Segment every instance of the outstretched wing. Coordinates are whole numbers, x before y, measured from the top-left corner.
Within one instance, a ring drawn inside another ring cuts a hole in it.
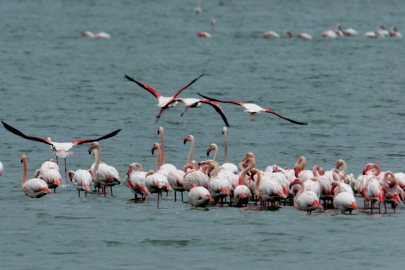
[[[91,139],[77,140],[72,142],[73,145],[79,145],[85,143],[93,142],[102,140],[110,138],[118,134],[122,129],[119,129],[106,135],[96,139]]]
[[[205,74],[203,74],[201,75],[195,79],[190,83],[179,90],[173,95],[173,99],[174,98],[182,92],[182,91],[190,86],[201,77]]]
[[[267,109],[263,108],[264,113],[265,112],[274,114],[281,118],[282,118],[295,124],[302,125],[307,125],[307,123],[304,123],[293,120],[285,117],[277,113],[276,112],[269,109]]]
[[[244,103],[237,101],[221,100],[216,99],[205,96],[199,93],[197,94],[209,100],[218,102],[229,103],[238,104],[236,105],[244,106]]]
[[[226,125],[227,126],[229,127],[229,125],[226,117],[222,109],[218,103],[214,101],[201,99],[200,102],[211,105],[216,111],[216,112],[220,114],[222,118]]]
[[[140,86],[141,87],[148,91],[158,99],[162,96],[156,91],[147,85],[137,81],[136,80],[132,78],[127,75],[124,76],[129,80],[134,82]]]
[[[48,140],[43,138],[27,136],[18,130],[10,126],[4,122],[2,121],[3,126],[9,131],[14,134],[26,139],[41,142],[50,145],[54,145]]]

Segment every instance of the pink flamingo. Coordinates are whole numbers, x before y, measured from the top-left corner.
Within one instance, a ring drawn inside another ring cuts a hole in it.
[[[303,125],[307,125],[307,123],[304,123],[293,120],[285,117],[269,109],[263,108],[255,104],[251,103],[244,103],[237,101],[219,100],[207,97],[198,93],[201,96],[207,99],[212,100],[217,102],[230,103],[242,106],[246,109],[245,111],[250,113],[251,117],[251,121],[254,121],[254,117],[256,113],[265,112],[274,114],[279,117],[296,124]]]
[[[138,163],[133,163],[129,165],[129,170],[127,171],[127,175],[125,179],[124,184],[126,186],[134,193],[135,197],[134,199],[135,203],[136,203],[138,199],[137,196],[138,194],[142,196],[141,202],[142,201],[143,202],[144,201],[144,197],[149,197],[149,191],[146,187],[145,184],[146,172],[141,171],[143,170],[142,165]],[[135,170],[138,169],[137,171]]]
[[[284,194],[282,186],[277,182],[271,179],[267,179],[264,181],[262,181],[263,173],[254,167],[252,170],[251,168],[251,177],[252,179],[254,175],[257,175],[256,183],[255,188],[255,194],[261,201],[261,205],[264,206],[266,201],[267,202],[271,202],[273,206],[275,201],[281,197],[282,198],[287,198],[287,194]]]
[[[42,175],[38,176],[38,178],[44,180],[47,184],[50,189],[54,189],[54,193],[56,193],[56,188],[62,185],[61,175],[60,175],[59,171],[51,167],[50,168],[44,171]]]
[[[376,30],[364,33],[364,37],[365,36],[369,38],[384,38],[384,37],[389,35],[389,33],[382,24],[379,24],[376,29]]]
[[[42,163],[40,169],[37,169],[35,173],[35,177],[38,178],[38,176],[43,174],[44,171],[50,168],[53,168],[59,172],[59,165],[56,163],[55,163],[53,159],[50,159],[50,161],[46,161]]]
[[[78,169],[80,170],[72,171],[72,170],[68,172],[69,177],[71,181],[75,187],[78,191],[78,195],[80,198],[80,191],[84,191],[85,193],[85,197],[87,197],[87,194],[90,190],[93,184],[92,176],[89,170]]]
[[[93,142],[87,151],[91,154],[92,149],[97,148],[97,153],[98,153],[95,157],[95,162],[92,167],[91,170],[93,181],[100,184],[105,187],[111,187],[111,196],[113,196],[113,192],[112,187],[117,184],[121,185],[122,183],[117,170],[113,167],[101,162],[101,155],[102,157],[101,147],[98,142]],[[106,196],[106,190],[104,187],[104,196]]]
[[[273,31],[268,31],[269,32],[265,32],[263,35],[263,37],[268,38],[280,38],[280,35],[277,33]]]
[[[336,190],[334,197],[333,202],[334,207],[340,210],[343,215],[347,210],[351,215],[353,209],[357,210],[358,208],[356,201],[354,197],[351,193],[347,192],[342,192],[341,183],[335,181],[333,182],[332,183],[332,188],[337,188],[337,192]]]
[[[0,161],[0,178],[3,172],[3,168],[4,169],[3,165]]]
[[[194,10],[195,13],[201,13],[202,12],[201,5],[201,0],[198,0],[198,2],[197,6]]]
[[[161,137],[161,149],[160,147],[161,155],[161,159],[160,170],[164,170],[169,172],[172,171],[177,170],[177,169],[174,165],[170,164],[166,164],[165,162],[165,158],[164,135],[164,131],[163,127],[159,127],[158,132],[158,136],[160,133]]]
[[[209,165],[210,172],[210,176],[208,184],[208,189],[212,198],[214,199],[214,207],[220,198],[221,199],[231,195],[231,189],[233,192],[233,188],[229,181],[222,175],[219,174],[219,168],[218,164],[214,161],[213,160],[209,160],[205,162]]]
[[[188,196],[190,204],[196,207],[204,207],[209,203],[212,198],[210,195],[209,191],[205,188],[200,186],[198,186],[194,183],[190,191],[189,192]]]
[[[29,196],[33,198],[39,198],[49,193],[52,193],[47,184],[42,179],[36,178],[31,179],[27,180],[27,168],[26,155],[23,154],[21,157],[21,163],[23,163],[23,167],[24,171],[23,174],[22,183],[21,185],[23,190],[27,197],[28,196]]]
[[[239,176],[239,184],[234,190],[234,200],[237,205],[248,204],[251,196],[252,196],[252,194],[249,187],[248,188],[249,183],[247,179],[246,178],[248,171],[250,171],[255,165],[254,161],[251,159],[246,160],[251,163],[248,167],[243,170]]]
[[[379,214],[380,212],[380,207],[381,203],[383,203],[384,194],[384,190],[382,185],[378,179],[377,178],[380,173],[380,168],[377,164],[369,163],[368,163],[364,169],[362,174],[366,175],[366,180],[364,189],[365,195],[365,202],[367,202],[371,201],[371,214],[373,214],[373,210],[375,202],[379,201]],[[372,168],[376,168],[377,172],[372,172],[371,170]]]
[[[111,37],[108,33],[102,32],[98,32],[100,33],[95,34],[89,31],[81,31],[81,34],[86,37],[98,39],[99,38],[111,39]]]
[[[300,184],[302,186],[301,187],[294,199],[294,205],[297,209],[307,211],[307,212],[310,216],[313,210],[321,209],[321,206],[319,202],[319,199],[315,193],[311,191],[305,191],[305,187],[304,183],[301,179],[297,178],[291,183],[291,187],[292,186],[296,184]]]
[[[185,110],[182,112],[181,116],[183,116],[189,108],[197,108],[202,106],[202,103],[207,104],[213,107],[216,111],[221,117],[226,125],[229,126],[229,124],[225,115],[225,114],[220,106],[217,102],[205,99],[187,98],[176,98],[175,101],[182,101],[186,106]]]
[[[10,126],[2,121],[3,126],[9,131],[14,134],[26,139],[44,143],[50,145],[53,151],[51,155],[55,154],[57,158],[59,157],[65,159],[65,167],[66,183],[67,181],[67,172],[66,157],[74,153],[71,150],[73,146],[74,146],[86,143],[94,142],[110,138],[118,134],[122,130],[119,129],[106,135],[99,138],[93,139],[88,139],[78,140],[67,143],[62,143],[52,142],[50,136],[46,139],[37,137],[27,136],[18,130]]]
[[[389,34],[391,37],[395,37],[399,38],[403,36],[398,32],[398,31],[396,26],[391,26],[391,28],[389,32]]]
[[[178,105],[178,101],[174,100],[182,91],[190,86],[201,77],[205,74],[202,74],[191,82],[176,92],[173,96],[169,97],[164,97],[155,90],[151,88],[151,87],[136,80],[126,75],[124,76],[130,81],[132,81],[139,85],[142,88],[146,90],[158,99],[158,104],[157,106],[161,108],[158,115],[155,117],[160,118],[163,113],[169,108],[174,107]]]
[[[198,35],[199,37],[212,38],[216,35],[215,34],[214,27],[216,22],[215,19],[212,19],[211,22],[211,34],[207,32],[199,32]]]
[[[394,214],[396,211],[396,206],[402,204],[402,202],[399,196],[399,193],[404,201],[405,194],[404,191],[400,188],[398,187],[395,175],[390,171],[386,171],[384,175],[384,189],[385,193],[384,200],[385,213],[387,213],[386,202],[391,203],[392,208],[394,209]]]

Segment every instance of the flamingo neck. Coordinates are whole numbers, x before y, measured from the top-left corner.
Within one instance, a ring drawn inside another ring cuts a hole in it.
[[[340,183],[337,183],[338,190],[337,191],[335,194],[335,198],[340,192],[341,194],[341,187]]]
[[[97,152],[95,156],[95,164],[93,172],[93,181],[95,181],[97,177],[97,173],[101,159],[102,152],[101,147],[100,145],[97,145]]]
[[[183,170],[183,172],[187,173],[187,169],[194,169],[193,165],[189,164],[188,164],[184,166],[182,170]]]
[[[255,170],[255,172],[257,175],[257,177],[255,189],[256,196],[262,197],[260,195],[259,186],[260,188],[261,178],[261,172],[257,170]]]
[[[396,177],[395,176],[392,172],[389,171],[384,174],[384,178],[383,181],[387,183],[389,186],[391,188],[397,185]]]
[[[251,182],[252,181],[245,176],[247,176],[247,172],[254,168],[255,164],[254,160],[251,158],[245,161],[247,162],[251,162],[251,163],[247,168],[243,169],[241,175],[240,173],[239,181],[239,185],[242,185],[242,183],[249,187]]]
[[[215,163],[217,162],[211,162],[209,166],[211,176],[210,179],[213,177],[214,177],[218,176],[219,170],[219,168],[217,164]]]
[[[160,170],[160,167],[162,163],[161,162],[161,150],[160,146],[157,146],[157,161],[156,168],[156,172]]]
[[[190,152],[189,151],[188,164],[190,164],[191,166],[192,163],[194,151],[195,146],[194,143],[194,138],[192,137],[190,141],[191,141]]]
[[[218,155],[218,149],[217,145],[214,144],[214,148],[215,152],[213,160],[216,161],[217,161]]]
[[[341,160],[338,161],[340,161],[337,166],[336,169],[339,169],[343,164],[343,172],[347,173],[347,165],[345,161]]]
[[[315,165],[313,168],[313,174],[315,177],[319,177],[320,167],[321,166]]]
[[[305,191],[305,187],[304,183],[301,179],[297,178],[293,181],[297,184],[300,184],[301,186],[298,193],[297,192],[296,198],[297,198]]]
[[[25,157],[23,160],[23,171],[22,184],[22,188],[23,186],[27,180],[27,165]]]
[[[160,132],[161,132],[161,161],[160,165],[164,165],[165,163],[165,158],[164,143],[164,133],[162,128]]]
[[[228,145],[227,132],[225,128],[224,130],[224,135],[225,141],[224,152],[225,150],[224,157],[224,163],[227,163],[228,161]]]

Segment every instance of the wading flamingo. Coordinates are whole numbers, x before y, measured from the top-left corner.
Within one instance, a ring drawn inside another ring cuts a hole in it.
[[[311,191],[305,191],[305,187],[304,183],[301,179],[297,178],[291,183],[291,187],[292,186],[296,184],[300,184],[302,186],[301,187],[294,199],[294,205],[297,209],[307,211],[307,212],[310,216],[313,210],[321,209],[321,206],[319,202],[319,199],[315,193]]]
[[[166,171],[168,172],[173,171],[178,169],[173,165],[171,164],[166,164],[165,161],[165,156],[164,131],[163,127],[159,127],[158,130],[158,136],[160,133],[161,137],[161,149],[160,147],[161,155],[161,159],[160,170]]]
[[[237,205],[241,205],[243,204],[247,206],[252,195],[252,194],[249,187],[250,183],[249,182],[246,178],[247,174],[250,170],[254,168],[255,164],[253,160],[254,159],[249,159],[244,162],[251,162],[251,163],[248,167],[243,170],[239,176],[239,184],[234,190],[234,200],[236,204]]]
[[[111,197],[113,194],[112,187],[117,184],[121,185],[122,183],[117,170],[113,167],[101,162],[101,155],[102,157],[101,147],[98,142],[93,142],[87,151],[91,154],[92,149],[97,148],[97,153],[98,153],[95,157],[95,162],[92,167],[91,170],[92,177],[94,182],[100,184],[104,187],[104,196],[106,196],[106,186],[111,187]]]
[[[192,186],[191,190],[189,192],[188,196],[190,204],[196,207],[205,207],[210,201],[212,199],[209,192],[206,188],[199,186],[198,186],[194,183]]]
[[[364,33],[364,37],[365,36],[369,38],[383,38],[389,35],[389,33],[382,24],[379,24],[376,29],[376,30]]]
[[[129,170],[127,171],[127,175],[125,179],[124,184],[126,186],[134,193],[135,197],[135,204],[137,201],[137,195],[141,195],[142,197],[141,201],[143,202],[144,201],[144,197],[149,197],[149,191],[146,187],[145,184],[146,172],[141,171],[143,170],[142,165],[138,163],[133,163],[129,165]],[[136,171],[137,167],[139,169]]]
[[[44,171],[42,175],[38,176],[38,178],[44,180],[47,184],[50,189],[54,189],[54,193],[56,193],[56,188],[57,188],[62,185],[61,175],[60,175],[59,171],[51,167]]]
[[[156,117],[159,119],[164,112],[169,108],[174,107],[178,105],[178,101],[173,102],[174,100],[182,91],[190,86],[201,77],[205,74],[202,74],[190,83],[179,90],[172,96],[170,97],[164,97],[157,92],[157,91],[153,89],[149,86],[138,81],[126,75],[124,76],[130,81],[132,81],[139,85],[142,88],[146,90],[153,95],[158,99],[158,104],[157,106],[161,108],[158,115]]]
[[[62,143],[52,142],[50,136],[46,139],[37,137],[27,136],[18,130],[10,126],[2,121],[3,126],[9,131],[14,134],[26,139],[44,143],[50,145],[53,151],[51,155],[55,154],[57,158],[59,157],[65,159],[65,167],[66,183],[67,181],[67,172],[66,157],[74,153],[71,150],[73,146],[82,144],[87,143],[94,142],[110,138],[118,134],[122,130],[119,129],[106,135],[99,138],[93,139],[88,139],[78,140],[67,143]]]
[[[401,205],[402,203],[401,199],[399,195],[401,195],[403,201],[404,199],[404,195],[405,195],[404,191],[400,188],[398,187],[396,178],[394,174],[390,171],[386,171],[384,175],[384,179],[383,181],[385,194],[384,199],[385,214],[387,211],[386,202],[391,203],[391,206],[394,210],[394,214],[396,211],[396,207],[397,205]]]
[[[215,19],[212,19],[211,22],[211,34],[207,32],[199,32],[198,35],[199,37],[212,38],[215,36],[215,32],[214,27],[216,22]]]
[[[210,175],[209,173],[210,177],[208,183],[208,189],[212,198],[214,199],[214,206],[215,206],[219,199],[224,200],[222,199],[230,195],[233,188],[230,182],[226,179],[224,175],[220,174],[219,173],[219,167],[215,161],[211,160],[208,160],[204,162],[209,165]]]
[[[102,32],[98,32],[100,33],[95,34],[89,31],[81,31],[81,34],[84,36],[91,38],[97,38],[95,39],[100,38],[111,39],[111,37],[108,33]]]
[[[208,97],[198,93],[201,96],[207,99],[212,100],[217,102],[230,103],[242,106],[246,109],[245,111],[250,113],[251,117],[251,121],[254,121],[254,117],[256,113],[265,112],[274,114],[279,117],[291,122],[295,124],[303,125],[307,125],[307,123],[304,123],[293,120],[285,117],[269,109],[263,108],[255,104],[249,103],[244,103],[237,101],[219,100],[211,98]]]
[[[23,168],[24,170],[22,179],[22,183],[21,185],[23,190],[27,197],[28,196],[29,196],[33,198],[39,198],[47,194],[52,192],[49,188],[46,182],[41,179],[37,178],[35,178],[27,180],[27,168],[26,155],[23,154],[21,157],[21,163],[23,163]]]
[[[77,169],[79,170],[73,171],[72,170],[68,172],[69,178],[72,182],[75,187],[78,191],[78,197],[80,197],[80,191],[84,191],[85,193],[85,197],[87,197],[87,193],[91,190],[93,183],[92,176],[89,170]]]
[[[396,26],[391,26],[391,28],[389,32],[389,34],[391,37],[395,37],[399,38],[402,37],[401,33],[399,33]]]
[[[332,183],[332,188],[338,188],[335,192],[333,200],[333,204],[336,209],[340,210],[343,215],[347,210],[351,215],[352,210],[357,210],[358,208],[356,201],[354,197],[351,193],[347,192],[342,192],[341,185],[342,184],[336,181],[335,181],[333,182]]]

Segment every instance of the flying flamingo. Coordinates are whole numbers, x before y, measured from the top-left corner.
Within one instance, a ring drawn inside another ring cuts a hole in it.
[[[307,123],[302,123],[285,117],[269,109],[263,108],[255,104],[249,103],[244,103],[237,101],[219,100],[215,99],[199,94],[201,96],[207,99],[212,100],[217,102],[230,103],[231,103],[242,106],[246,109],[245,111],[250,113],[251,117],[251,121],[254,121],[254,117],[256,113],[265,112],[274,114],[279,117],[296,124],[303,125],[307,125]]]
[[[95,157],[95,162],[92,167],[91,170],[93,181],[100,184],[104,187],[104,196],[106,196],[106,191],[105,187],[109,186],[111,189],[111,196],[113,196],[112,186],[119,184],[121,185],[122,183],[117,170],[113,167],[101,162],[101,155],[102,157],[101,146],[96,142],[92,142],[92,143],[88,150],[89,154],[91,154],[92,149],[97,148],[97,153],[98,153]]]
[[[201,13],[202,12],[201,5],[201,0],[198,0],[198,2],[197,6],[194,10],[195,13]]]
[[[78,192],[78,196],[80,197],[80,191],[84,191],[85,193],[85,197],[87,197],[87,194],[91,188],[93,184],[92,176],[89,170],[77,169],[79,170],[74,171],[72,170],[68,172],[69,178],[72,182]]]
[[[97,38],[95,39],[100,38],[111,39],[111,37],[108,33],[102,32],[95,34],[89,31],[81,31],[81,34],[84,36],[91,38]]]
[[[391,203],[392,208],[394,209],[394,213],[395,213],[397,205],[401,205],[402,203],[401,198],[400,200],[399,193],[404,200],[404,195],[405,195],[404,191],[400,188],[398,187],[395,175],[390,171],[386,171],[384,175],[384,186],[385,194],[384,199],[385,213],[387,213],[386,202]]]
[[[211,34],[207,32],[199,32],[198,35],[199,37],[212,38],[216,35],[215,34],[214,27],[216,22],[215,19],[212,19],[211,22],[211,26],[212,26],[211,30],[212,30]]]
[[[9,131],[14,134],[26,139],[44,143],[50,145],[53,151],[51,155],[55,154],[58,157],[65,159],[65,167],[66,183],[67,181],[67,172],[66,157],[74,153],[71,150],[73,146],[82,144],[87,143],[94,142],[110,138],[118,134],[121,130],[121,128],[104,136],[94,139],[88,139],[78,140],[67,143],[62,143],[52,142],[50,136],[46,139],[37,137],[27,136],[18,130],[10,126],[2,121],[3,126]]]
[[[334,207],[340,210],[343,215],[347,210],[351,215],[353,209],[357,210],[358,208],[356,201],[352,193],[346,192],[342,192],[341,185],[342,184],[336,181],[335,181],[333,182],[332,183],[332,188],[337,188],[337,190],[334,195],[333,203]]]
[[[395,37],[399,38],[403,36],[398,32],[398,31],[396,26],[391,26],[391,28],[389,32],[389,34],[391,37]]]
[[[301,179],[297,178],[291,183],[291,187],[292,186],[296,184],[300,184],[302,186],[301,187],[294,199],[294,206],[300,210],[302,210],[306,211],[310,215],[313,210],[321,209],[321,206],[319,202],[319,199],[315,193],[311,191],[305,191],[305,187],[304,183]]]
[[[26,155],[23,154],[21,157],[21,163],[23,163],[24,172],[23,173],[22,183],[21,185],[23,190],[27,197],[28,196],[29,196],[33,198],[39,198],[47,194],[48,193],[52,193],[52,192],[49,188],[46,182],[41,179],[37,178],[35,178],[27,180],[27,168]]]
[[[133,81],[141,87],[149,92],[157,98],[159,102],[157,106],[161,108],[158,115],[155,117],[160,118],[163,113],[169,108],[174,107],[178,105],[177,101],[173,102],[174,100],[182,91],[190,86],[201,77],[205,74],[202,74],[190,83],[179,90],[172,96],[170,97],[164,97],[157,92],[157,91],[153,89],[149,86],[140,82],[139,82],[132,78],[127,75],[124,76],[130,81]]]
[[[149,191],[146,187],[145,184],[146,172],[141,171],[143,170],[142,165],[138,163],[133,163],[129,165],[129,170],[127,171],[127,175],[125,179],[124,184],[125,185],[134,193],[135,197],[135,204],[137,201],[137,196],[138,194],[142,196],[141,202],[145,201],[144,200],[144,196],[149,197]],[[137,167],[139,169],[136,171]]]
[[[223,120],[228,127],[229,127],[229,125],[226,117],[222,109],[218,103],[217,102],[205,99],[187,98],[177,98],[172,102],[180,101],[184,102],[186,106],[185,110],[182,112],[181,116],[183,116],[189,108],[197,108],[202,106],[202,103],[207,104],[211,106],[215,109],[218,114],[220,114]]]

